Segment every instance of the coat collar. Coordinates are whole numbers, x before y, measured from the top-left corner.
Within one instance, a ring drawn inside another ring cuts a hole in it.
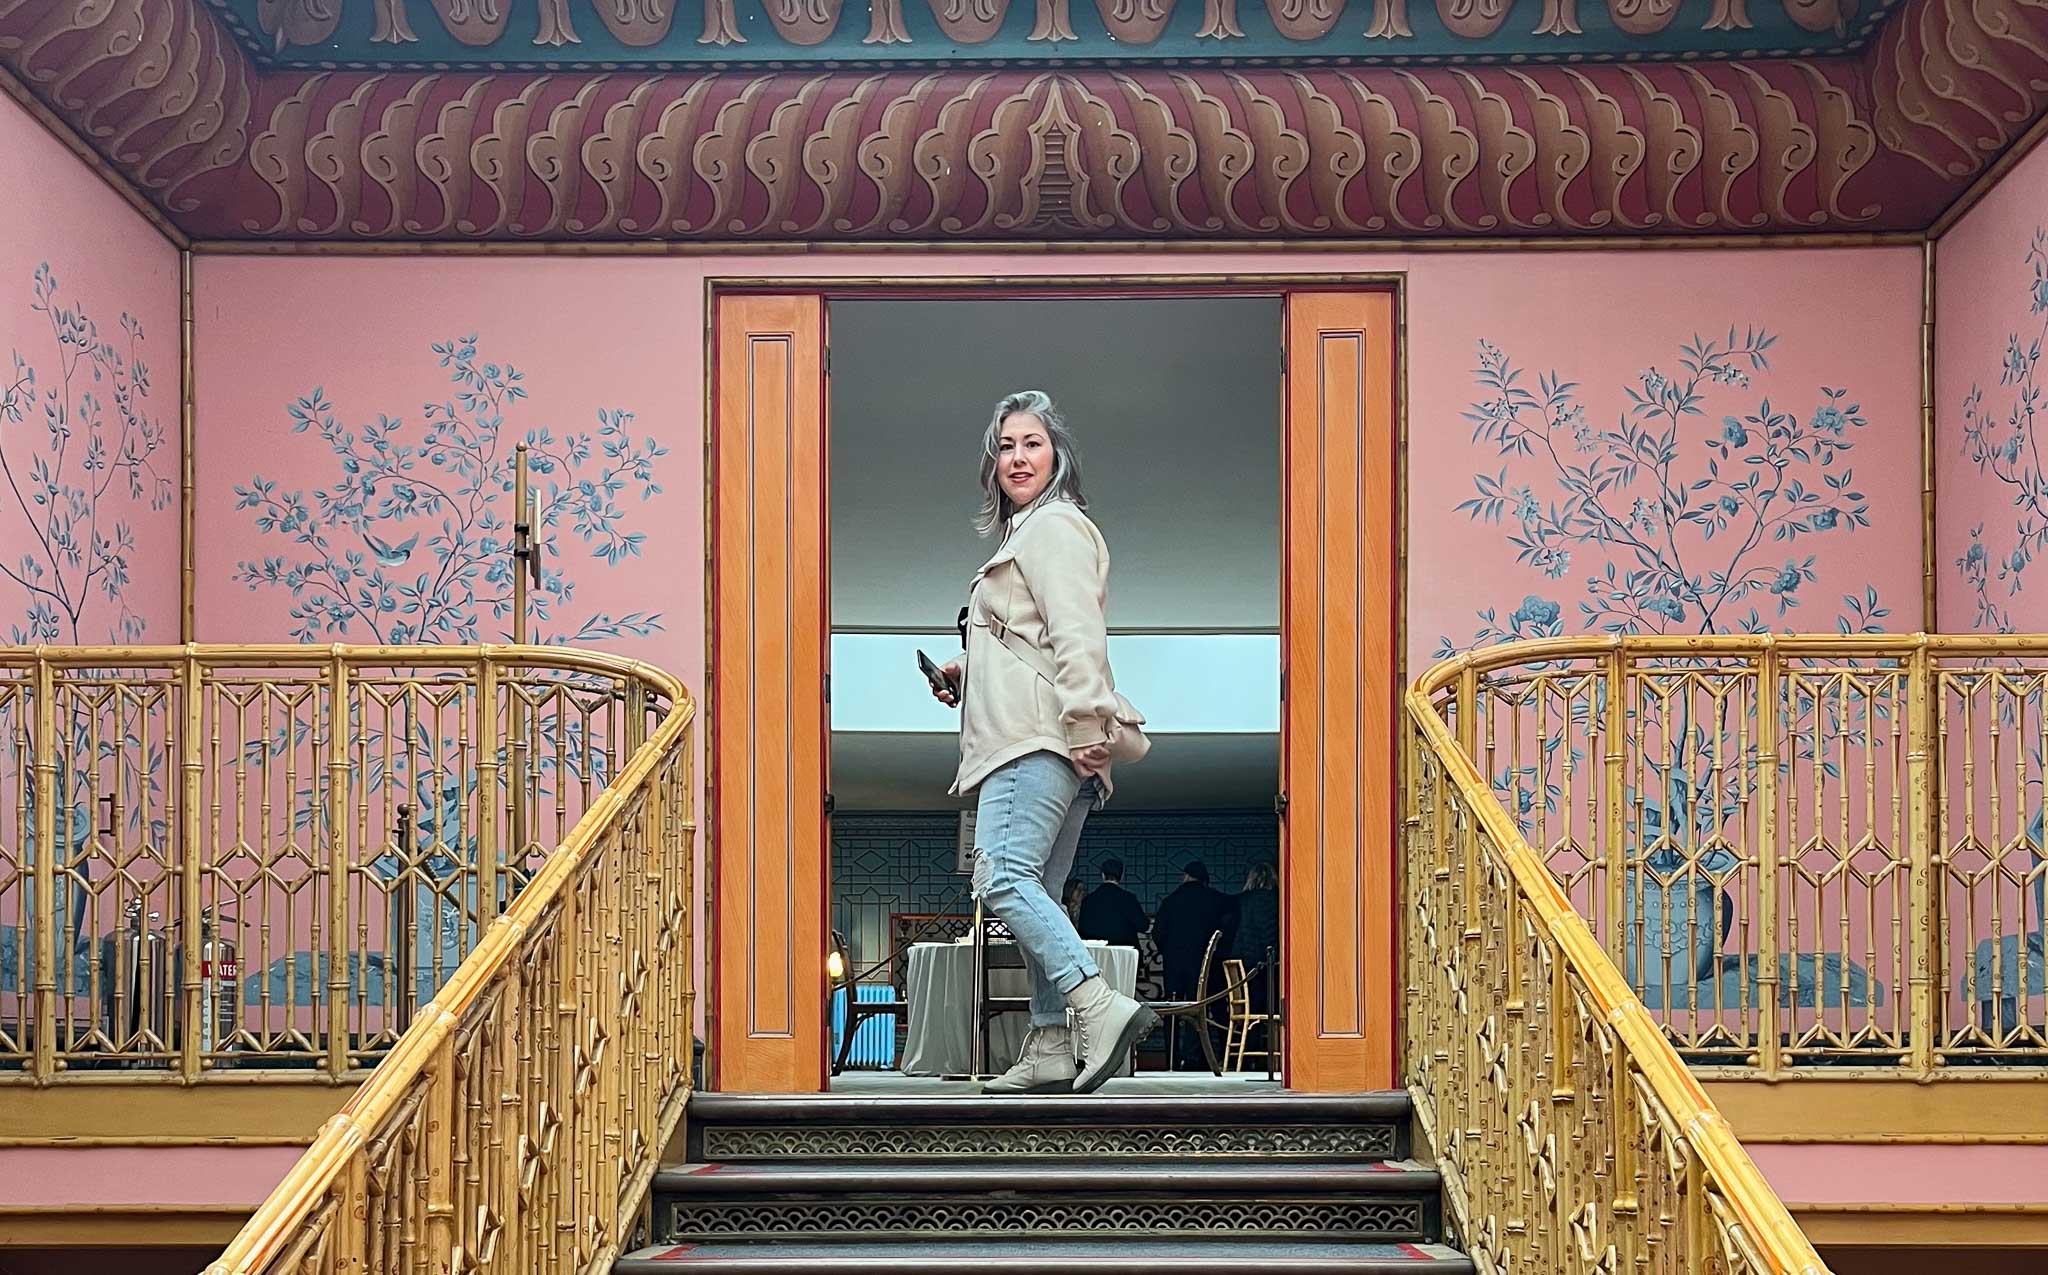
[[[1064,505],[1071,508],[1073,503],[1060,497],[1050,500],[1041,500],[1007,521],[1001,543],[992,555],[975,573],[973,580],[976,584],[993,568],[1013,560],[1017,552],[1018,536],[1022,528],[1040,512],[1053,505]]]

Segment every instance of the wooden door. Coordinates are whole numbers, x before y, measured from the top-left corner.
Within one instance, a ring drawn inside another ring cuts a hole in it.
[[[1398,547],[1395,298],[1391,292],[1295,292],[1286,297],[1284,421],[1282,830],[1287,1084],[1296,1090],[1328,1092],[1391,1087],[1395,1081],[1395,831]]]
[[[825,1086],[827,911],[827,575],[825,316],[822,296],[730,296],[718,299],[712,447],[713,595],[711,718],[714,992],[710,1013],[713,1083],[720,1091],[818,1092]]]

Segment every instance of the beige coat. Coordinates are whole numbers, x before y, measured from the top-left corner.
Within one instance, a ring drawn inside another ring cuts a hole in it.
[[[1066,757],[1073,748],[1105,742],[1116,707],[1107,649],[1105,611],[1109,565],[1107,546],[1093,522],[1071,501],[1053,499],[1012,520],[1001,546],[974,577],[966,652],[966,684],[961,720],[961,761],[952,793],[967,793],[1004,763],[1042,749]],[[1036,647],[1057,675],[1051,685],[1000,639],[1006,627],[1023,644]]]

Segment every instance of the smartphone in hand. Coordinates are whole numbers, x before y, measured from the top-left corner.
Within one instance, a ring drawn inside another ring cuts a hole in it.
[[[952,692],[954,689],[950,681],[939,667],[920,649],[916,652],[919,668],[926,677],[934,692]]]

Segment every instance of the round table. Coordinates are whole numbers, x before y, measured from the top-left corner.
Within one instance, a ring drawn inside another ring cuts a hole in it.
[[[914,944],[910,950],[906,976],[907,1038],[900,1069],[909,1075],[961,1075],[970,1071],[974,1008],[973,948],[970,942]],[[1138,966],[1138,949],[1088,940],[1086,947],[1112,988],[1126,995],[1135,995]],[[993,1074],[1006,1070],[1016,1058],[1029,1022],[1025,1012],[1005,1012],[990,1021],[988,1067]],[[991,997],[1029,997],[1028,972],[1013,966],[989,969]],[[1010,948],[1012,944],[996,943],[991,949]]]

